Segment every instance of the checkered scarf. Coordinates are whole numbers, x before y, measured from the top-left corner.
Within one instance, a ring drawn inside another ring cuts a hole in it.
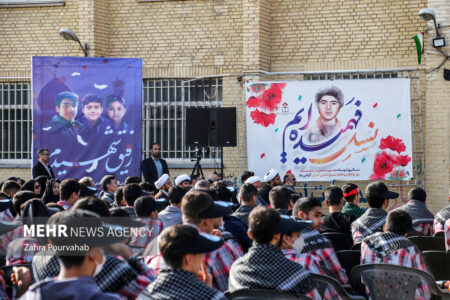
[[[316,230],[309,224],[304,223],[300,233],[304,240],[305,241],[305,245],[302,251],[302,253],[307,253],[316,250],[326,249],[333,248],[333,246],[330,241]],[[300,221],[302,220],[297,217],[293,217],[294,220]]]
[[[440,211],[435,215],[435,220],[440,224],[441,224],[443,227],[446,221],[446,220],[450,219],[450,206],[448,206],[446,207]]]
[[[384,210],[376,208],[369,208],[361,217],[356,220],[351,224],[352,232],[358,231],[365,237],[366,237],[374,233],[383,231],[383,227],[385,223],[387,215],[387,212]]]
[[[281,214],[279,215],[285,215],[290,217],[292,215],[292,211],[291,211],[287,209],[286,209],[279,208],[275,210]]]
[[[145,299],[157,299],[166,300],[173,299],[182,300],[187,299],[222,300],[226,300],[225,296],[218,291],[205,285],[192,273],[176,268],[165,268],[160,270],[159,274],[156,280],[151,284],[139,295],[138,299],[144,300]]]
[[[420,201],[414,200],[410,200],[408,203],[398,208],[400,210],[402,210],[406,212],[411,216],[413,225],[420,224],[432,224],[434,220],[434,215],[429,211],[424,203]]]
[[[111,255],[105,255],[106,261],[100,273],[95,278],[97,284],[103,292],[117,292],[129,283],[137,278],[137,274],[129,264]],[[33,268],[33,274],[37,281],[58,276],[60,269],[60,264],[56,256],[49,251],[45,252],[40,252],[34,257],[32,266]]]
[[[251,211],[256,207],[247,205],[242,205],[231,215],[238,218],[242,221],[248,226],[248,218]]]
[[[389,232],[378,232],[363,239],[363,242],[367,244],[367,245],[377,256],[382,257],[389,253],[395,252],[397,250],[407,248],[415,245],[406,238],[395,233]]]
[[[262,244],[254,243],[247,254],[235,261],[230,270],[229,283],[229,291],[232,292],[245,289],[263,289],[289,291],[298,294],[306,294],[316,288],[307,271],[301,265],[286,258],[280,249],[275,246],[268,244]]]
[[[232,233],[231,233],[227,231],[221,231],[222,235],[222,237],[224,240],[225,241],[232,240],[232,239],[234,240],[235,239]]]

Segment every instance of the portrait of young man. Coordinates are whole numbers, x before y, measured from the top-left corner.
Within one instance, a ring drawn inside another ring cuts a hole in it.
[[[48,132],[52,134],[59,134],[65,136],[73,136],[77,135],[82,126],[81,122],[76,121],[75,118],[77,114],[78,104],[78,95],[69,91],[65,91],[60,93],[56,96],[55,103],[55,107],[57,114],[53,116],[50,122],[44,126],[43,130]]]
[[[318,143],[328,139],[336,135],[341,128],[342,124],[337,117],[340,110],[344,104],[344,96],[341,90],[334,86],[324,89],[318,91],[315,96],[315,102],[319,113],[319,117],[312,125],[306,133],[306,141],[310,143]]]

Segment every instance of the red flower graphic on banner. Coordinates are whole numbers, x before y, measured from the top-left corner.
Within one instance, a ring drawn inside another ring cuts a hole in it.
[[[261,98],[252,96],[250,97],[249,98],[246,103],[247,107],[251,108],[256,107],[262,106],[261,105],[262,103]]]
[[[256,108],[255,110],[251,111],[250,116],[254,123],[262,125],[265,127],[275,123],[276,115],[274,112],[282,100],[282,90],[286,85],[286,83],[272,83],[268,89],[266,84],[254,84],[247,88],[247,91],[252,93],[253,95],[248,98],[245,105],[249,108]]]
[[[405,178],[409,175],[403,170],[404,169],[398,168],[394,170],[389,174],[389,175],[387,179],[398,180],[400,180]]]
[[[399,139],[392,137],[390,134],[388,137],[381,139],[379,147],[381,149],[388,149],[398,152],[396,153],[400,153],[406,150],[406,147],[402,140],[403,139]]]
[[[260,124],[266,127],[270,125],[275,123],[276,114],[273,113],[267,114],[256,109],[250,113],[250,115],[252,119],[255,124]]]
[[[396,156],[394,160],[395,160],[396,164],[405,167],[403,166],[407,166],[411,160],[411,157],[407,155],[398,155],[400,156]]]
[[[393,162],[390,156],[385,153],[386,152],[380,152],[382,153],[378,154],[375,160],[373,170],[376,175],[383,177],[388,173],[392,171],[394,166]]]

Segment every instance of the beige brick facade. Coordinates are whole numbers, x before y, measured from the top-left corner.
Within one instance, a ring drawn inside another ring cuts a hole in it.
[[[436,33],[417,15],[420,9],[426,7],[435,9],[438,21],[442,22],[444,35],[450,45],[450,7],[447,0],[303,0],[198,0],[143,2],[132,0],[65,0],[65,6],[14,8],[0,7],[0,81],[13,80],[6,78],[30,76],[30,55],[67,56],[82,56],[77,43],[64,41],[58,34],[60,28],[67,27],[76,32],[82,42],[89,42],[91,56],[143,58],[143,78],[194,77],[221,74],[233,75],[223,77],[223,105],[238,107],[238,147],[224,149],[225,176],[233,181],[246,167],[246,142],[242,88],[239,75],[260,70],[272,72],[322,70],[375,69],[413,67],[417,65],[416,49],[411,37],[421,31],[426,31],[426,52],[420,72],[425,150],[425,181],[431,209],[435,212],[447,203],[447,196],[450,179],[450,103],[449,82],[442,79],[442,70],[426,75],[424,68],[431,69],[439,64],[443,58],[431,46],[431,39]],[[1,168],[0,180],[13,175],[28,178],[30,170],[21,168]],[[401,189],[403,200],[409,187],[404,185]],[[177,169],[172,171],[172,175],[191,171]],[[322,194],[319,187],[313,194]]]

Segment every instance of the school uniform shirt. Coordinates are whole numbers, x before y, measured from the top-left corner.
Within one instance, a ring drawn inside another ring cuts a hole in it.
[[[300,264],[304,268],[311,273],[327,276],[320,265],[320,261],[315,257],[313,255],[300,253],[294,249],[282,249],[284,256],[289,259]],[[324,295],[324,299],[328,300],[331,299],[340,299],[337,293],[334,289],[330,289],[329,286],[325,291]]]
[[[383,227],[386,221],[387,213],[386,211],[381,209],[375,208],[369,208],[363,215],[351,224],[352,237],[355,244],[362,242],[364,238],[377,232],[383,232]]]
[[[205,264],[209,273],[213,276],[213,287],[222,292],[228,291],[229,274],[232,264],[243,255],[242,248],[229,232],[223,231],[222,236],[224,243],[220,248],[206,254],[205,255]],[[160,271],[167,267],[167,266],[161,254],[145,258],[145,262],[150,269],[158,276]]]
[[[305,243],[302,253],[309,254],[315,256],[319,260],[322,265],[333,272],[338,280],[342,284],[346,284],[348,280],[345,269],[343,269],[339,261],[335,252],[332,244],[326,237],[322,235],[309,224],[305,224],[304,228],[299,232],[304,239]]]
[[[433,229],[434,229],[434,233],[440,232],[445,230],[445,223],[449,218],[450,220],[450,205],[449,205],[437,213],[434,218]]]
[[[286,258],[280,249],[274,245],[254,243],[247,253],[232,265],[229,278],[229,292],[233,292],[241,290],[254,289],[273,290],[288,291],[297,294],[305,295],[313,299],[321,299],[315,285],[308,272],[301,265]]]
[[[162,232],[164,228],[164,224],[159,219],[155,220],[148,218],[136,218],[136,220],[145,223],[145,226],[136,228],[134,228],[130,236],[130,240],[128,244],[132,249],[133,255],[141,255],[144,251],[148,244],[154,239]]]
[[[425,265],[419,249],[410,241],[406,238],[397,234],[390,232],[378,232],[367,237],[362,241],[361,250],[361,264],[373,264],[378,263],[395,265],[417,269],[422,271],[426,271]],[[430,299],[431,295],[428,286],[423,280],[416,290],[415,299]]]
[[[414,230],[422,233],[427,236],[433,236],[433,227],[434,215],[431,213],[423,202],[416,200],[410,200],[408,203],[403,205],[395,210],[402,210],[408,213],[411,217]]]
[[[194,299],[203,300],[226,300],[225,296],[216,289],[206,286],[197,276],[190,272],[180,269],[179,268],[168,268],[162,269],[157,278],[144,292],[139,295],[138,299],[141,300],[149,299],[168,300],[176,299],[179,300],[190,300]]]
[[[58,205],[63,207],[66,211],[70,211],[72,209],[73,205],[67,201],[62,200],[57,203]]]

